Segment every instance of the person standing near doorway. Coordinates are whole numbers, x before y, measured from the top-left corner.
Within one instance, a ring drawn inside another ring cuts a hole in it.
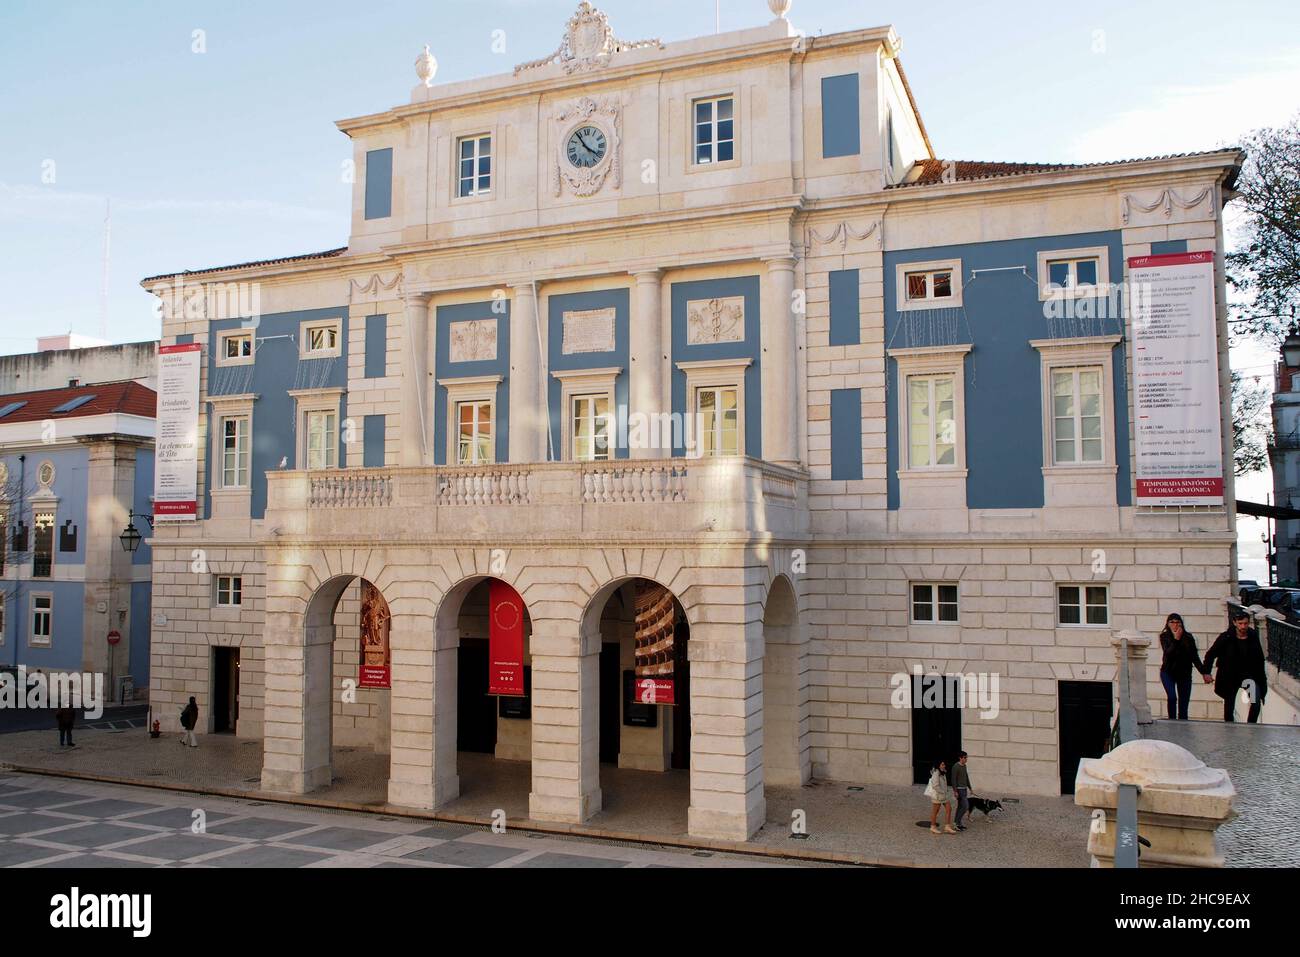
[[[75,711],[69,704],[65,703],[56,711],[56,721],[59,733],[59,743],[60,747],[66,746],[75,747],[72,738],[72,733],[75,720]]]
[[[1193,668],[1202,675],[1204,682],[1210,682],[1210,671],[1202,661],[1193,635],[1185,630],[1184,621],[1178,613],[1172,613],[1167,616],[1166,624],[1159,637],[1163,655],[1160,671],[1160,678],[1167,697],[1167,711],[1169,720],[1187,720],[1193,683]]]
[[[1251,701],[1247,719],[1248,723],[1257,723],[1267,691],[1265,658],[1257,630],[1249,627],[1250,617],[1246,611],[1237,608],[1231,615],[1231,626],[1217,637],[1205,658],[1204,663],[1207,673],[1218,663],[1218,669],[1215,675],[1215,692],[1224,702],[1224,722],[1235,721],[1235,705],[1237,693],[1246,683]]]
[[[958,754],[958,759],[952,770],[952,787],[956,800],[956,817],[955,822],[956,830],[963,832],[966,828],[962,820],[969,812],[969,795],[972,788],[967,766],[968,752],[962,751]]]
[[[198,714],[198,709],[195,697],[191,696],[188,704],[181,714],[181,722],[185,732],[181,739],[181,743],[190,747],[197,747],[194,731],[197,724]]]

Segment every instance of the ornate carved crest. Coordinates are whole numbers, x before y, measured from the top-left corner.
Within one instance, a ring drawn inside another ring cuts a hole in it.
[[[595,100],[589,97],[582,97],[577,102],[555,114],[556,147],[552,162],[552,188],[555,196],[560,196],[566,183],[575,195],[582,197],[593,195],[601,189],[607,179],[611,180],[614,188],[621,188],[622,169],[620,127],[621,109],[615,101],[608,99]],[[589,168],[576,168],[565,159],[565,144],[574,128],[593,122],[600,126],[608,141],[608,150],[602,161]]]
[[[561,63],[566,74],[589,71],[607,65],[614,53],[640,48],[653,47],[663,49],[663,45],[658,39],[630,42],[617,39],[608,22],[607,15],[583,0],[574,15],[568,22],[564,38],[559,49],[547,57],[518,65],[514,71],[516,75],[523,71],[557,63]]]
[[[730,297],[718,299],[691,301],[687,303],[688,322],[687,345],[697,345],[744,341],[744,297]]]
[[[453,322],[450,327],[450,361],[454,363],[495,360],[497,356],[497,322],[493,319]]]

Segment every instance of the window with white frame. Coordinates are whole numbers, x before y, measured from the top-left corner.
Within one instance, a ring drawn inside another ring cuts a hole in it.
[[[309,410],[304,413],[305,449],[305,465],[308,470],[329,469],[336,468],[338,464],[338,446],[339,432],[336,412],[332,410]]]
[[[40,646],[50,646],[52,638],[53,595],[48,593],[33,593],[31,597],[31,627],[30,644]]]
[[[944,373],[932,375],[914,375],[907,378],[908,469],[922,468],[955,467],[957,463],[956,375]]]
[[[908,302],[948,300],[953,297],[953,274],[951,269],[939,269],[935,270],[919,270],[906,273],[906,298]]]
[[[1068,626],[1075,625],[1104,626],[1109,624],[1109,597],[1107,585],[1072,584],[1057,586],[1057,621],[1059,625]]]
[[[457,196],[465,197],[489,194],[491,190],[492,164],[492,138],[490,134],[478,134],[471,136],[461,137],[457,142],[458,172],[458,183]]]
[[[218,356],[218,365],[224,365],[243,364],[252,361],[254,352],[254,335],[251,331],[224,332],[220,336]]]
[[[456,406],[457,437],[456,442],[456,464],[461,465],[478,465],[494,463],[493,416],[493,401],[485,399],[458,402]]]
[[[610,413],[610,400],[608,394],[578,395],[572,398],[571,436],[572,456],[575,461],[607,461],[611,458],[609,437]]]
[[[245,488],[249,486],[250,417],[246,415],[229,415],[221,419],[221,488]]]
[[[1109,249],[1104,246],[1040,251],[1037,255],[1039,293],[1040,300],[1108,295],[1110,291],[1109,258]]]
[[[1057,290],[1072,290],[1082,287],[1094,287],[1098,286],[1099,266],[1096,256],[1084,258],[1048,260],[1047,265],[1048,286]]]
[[[54,511],[34,511],[33,524],[34,533],[33,542],[33,569],[32,574],[34,578],[51,578],[54,555],[55,517]]]
[[[242,606],[242,576],[218,575],[215,582],[215,593],[217,607],[233,607]]]
[[[324,322],[303,324],[303,341],[301,354],[307,358],[321,357],[341,354],[341,325],[336,319]]]
[[[925,262],[898,263],[895,267],[895,282],[896,308],[901,311],[961,307],[963,303],[963,285],[960,259],[950,259]]]
[[[911,619],[913,623],[956,623],[959,619],[959,608],[958,585],[954,583],[914,583],[911,587]]]
[[[735,455],[740,452],[739,433],[738,386],[700,386],[695,391],[695,412],[697,427],[699,431],[698,442],[701,454],[705,456],[718,456]]]
[[[1105,377],[1101,366],[1067,368],[1053,367],[1050,372],[1052,404],[1052,431],[1053,465],[1088,464],[1099,464],[1105,462],[1103,403],[1103,385]]]
[[[694,161],[698,166],[731,161],[735,155],[735,124],[733,95],[694,100]]]

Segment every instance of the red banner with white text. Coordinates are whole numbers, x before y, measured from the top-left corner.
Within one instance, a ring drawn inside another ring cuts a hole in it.
[[[489,583],[489,695],[525,696],[524,663],[524,604],[518,593],[507,583],[494,579]]]

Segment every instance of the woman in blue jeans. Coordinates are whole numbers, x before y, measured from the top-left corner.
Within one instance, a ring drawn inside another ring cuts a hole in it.
[[[1193,680],[1193,668],[1201,674],[1205,682],[1211,681],[1210,673],[1203,663],[1198,651],[1194,636],[1185,630],[1183,620],[1179,614],[1171,612],[1159,637],[1163,653],[1160,675],[1161,681],[1166,693],[1169,719],[1187,720]]]

